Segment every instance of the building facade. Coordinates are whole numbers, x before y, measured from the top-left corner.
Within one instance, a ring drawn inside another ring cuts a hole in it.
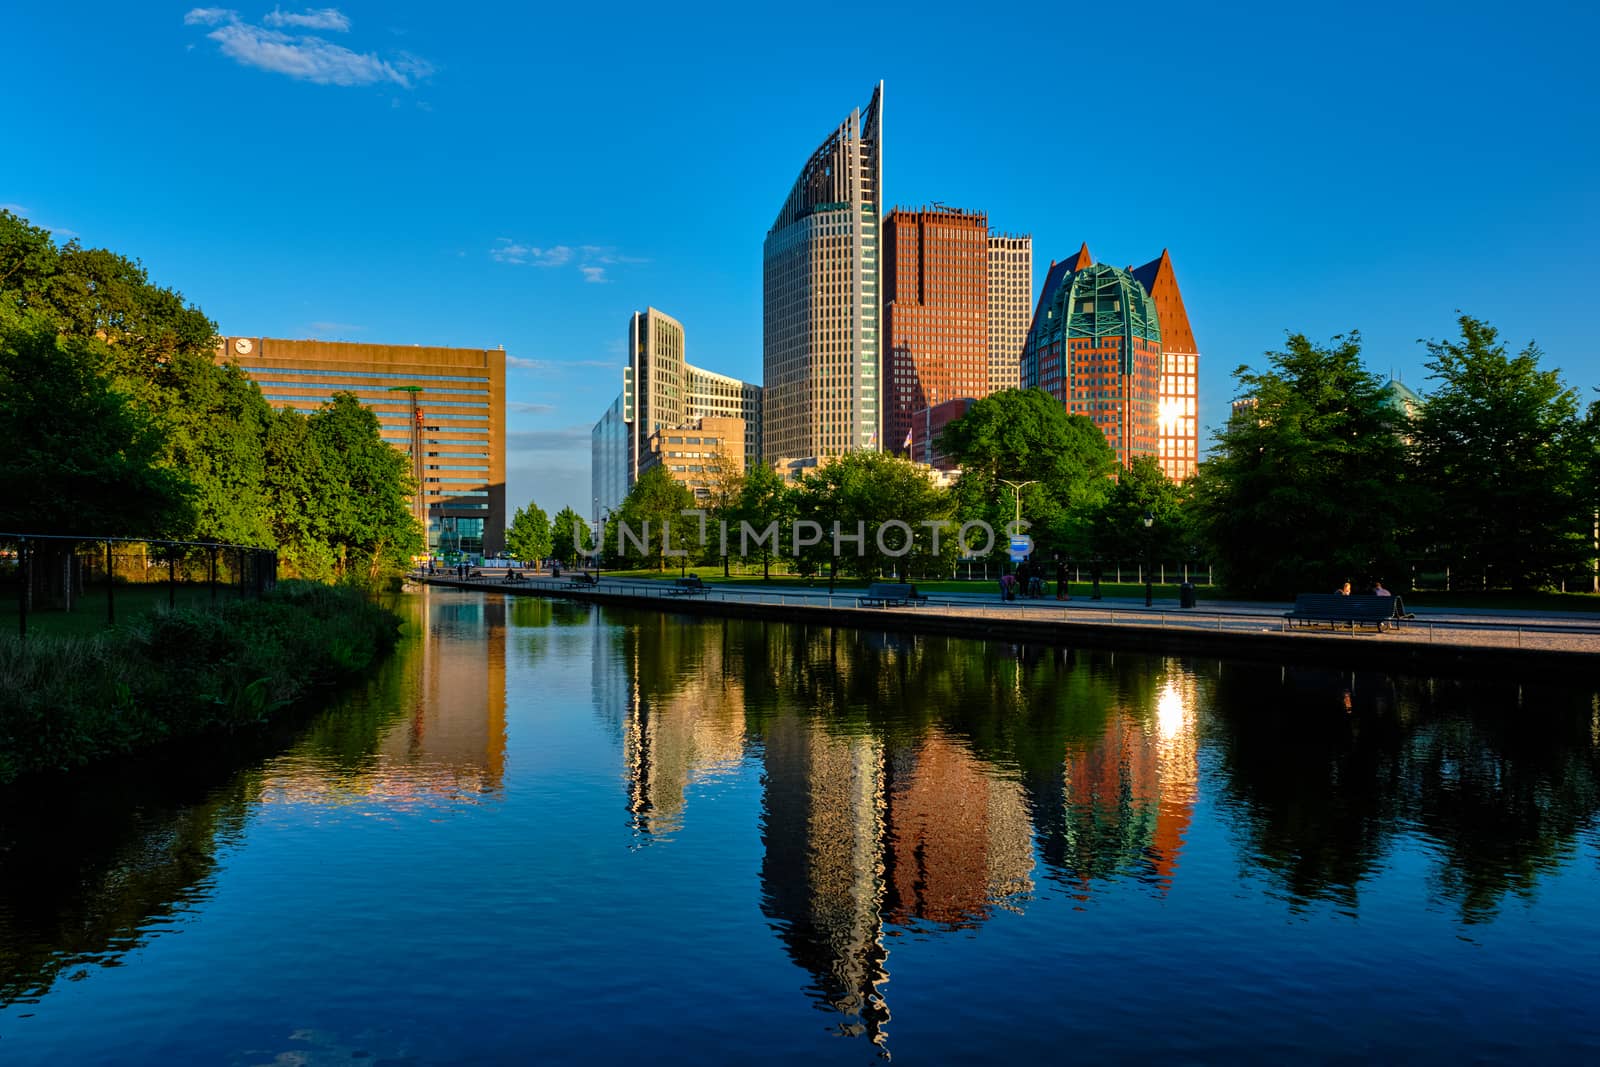
[[[761,462],[763,390],[762,386],[688,365],[687,370],[689,388],[686,415],[690,419],[703,417],[740,418],[745,423],[744,466]]]
[[[602,511],[618,508],[649,460],[651,438],[659,431],[677,429],[702,418],[739,419],[742,437],[732,445],[742,469],[762,455],[763,390],[760,386],[688,364],[686,334],[682,322],[650,306],[630,316],[627,337],[628,362],[624,368],[622,392],[591,430],[591,471],[596,520]]]
[[[658,466],[664,467],[672,478],[689,489],[699,504],[709,501],[723,476],[742,476],[744,470],[743,451],[745,428],[742,418],[709,416],[692,420],[678,427],[657,429],[646,437],[639,465],[641,475]]]
[[[989,393],[989,232],[985,214],[941,208],[890,211],[883,220],[883,312],[886,342],[884,369],[884,447],[901,453],[910,451],[913,413],[961,397],[981,397]]]
[[[972,398],[959,398],[924,408],[914,413],[910,423],[911,444],[909,455],[912,460],[936,470],[950,472],[958,469],[958,463],[938,447],[938,436],[953,422],[965,415],[977,401]]]
[[[1032,317],[1033,301],[1033,282],[1031,237],[1023,235],[990,235],[989,240],[988,301],[989,353],[989,392],[1018,387],[1020,383],[1020,363]]]
[[[1158,409],[1158,460],[1163,471],[1170,479],[1181,481],[1193,476],[1197,471],[1199,411],[1198,376],[1199,353],[1168,252],[1164,249],[1160,257],[1132,271],[1154,301],[1161,325],[1162,345],[1162,362]]]
[[[1168,252],[1140,267],[1122,270],[1094,262],[1085,243],[1072,260],[1051,264],[1024,350],[1021,371],[1022,386],[1041,388],[1063,402],[1069,412],[1089,417],[1101,428],[1124,468],[1138,455],[1154,456],[1167,477],[1180,481],[1193,476],[1198,464],[1199,395],[1198,382],[1199,354]]]
[[[1157,455],[1159,440],[1159,398],[1162,360],[1161,329],[1156,307],[1141,283],[1129,271],[1091,262],[1086,245],[1074,260],[1051,266],[1023,355],[1021,374],[1023,387],[1040,388],[1063,403],[1069,413],[1086,416],[1102,431],[1120,466],[1127,467],[1136,455]]]
[[[626,496],[630,483],[632,425],[623,418],[624,397],[620,393],[591,431],[592,488],[595,509],[590,521],[597,522],[601,511],[616,510]]]
[[[412,504],[426,531],[429,550],[434,553],[494,554],[503,550],[505,530],[505,351],[224,336],[216,358],[238,364],[258,385],[270,406],[309,412],[330,401],[334,392],[350,392],[378,416],[383,439],[411,457],[413,473],[422,491]]]
[[[766,237],[763,250],[763,369],[765,393],[762,433],[764,457],[829,455],[881,447],[880,368],[879,216],[882,203],[882,82],[878,84],[866,108],[854,110],[819,146],[804,165]]]

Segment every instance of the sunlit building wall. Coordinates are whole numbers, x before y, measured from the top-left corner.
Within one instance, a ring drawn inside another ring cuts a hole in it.
[[[763,355],[765,403],[762,431],[764,458],[815,457],[881,447],[880,368],[879,216],[882,209],[882,82],[878,83],[866,108],[854,110],[815,150],[802,169],[766,237],[763,249]]]

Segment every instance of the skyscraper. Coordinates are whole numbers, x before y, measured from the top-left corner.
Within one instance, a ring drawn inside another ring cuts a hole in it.
[[[1119,269],[1094,262],[1085,243],[1073,260],[1051,264],[1026,343],[1021,368],[1021,385],[1040,388],[1061,400],[1070,413],[1088,416],[1103,432],[1124,468],[1138,455],[1154,456],[1167,476],[1178,481],[1194,475],[1198,458],[1198,353],[1168,252],[1139,268]]]
[[[988,306],[989,338],[989,392],[1018,387],[1020,380],[1020,362],[1032,316],[1033,286],[1031,236],[993,235],[989,237]]]
[[[989,391],[989,235],[985,214],[940,207],[913,211],[896,209],[885,215],[883,229],[884,326],[887,343],[884,371],[885,448],[905,451],[913,413],[959,398],[985,396]]]
[[[880,371],[879,216],[881,204],[883,84],[878,83],[866,108],[854,110],[816,149],[802,169],[765,239],[763,252],[764,458],[825,456],[881,447]]]
[[[624,418],[631,426],[629,486],[637,479],[643,440],[656,430],[681,425],[686,417],[687,381],[684,328],[678,320],[651,307],[642,312],[636,312],[630,317],[628,339],[629,364],[624,371]]]
[[[1161,328],[1155,304],[1140,282],[1128,271],[1092,262],[1086,244],[1072,261],[1051,265],[1021,362],[1022,386],[1040,388],[1060,400],[1071,414],[1085,415],[1099,427],[1123,468],[1137,455],[1156,455],[1158,443],[1158,401],[1161,360]]]

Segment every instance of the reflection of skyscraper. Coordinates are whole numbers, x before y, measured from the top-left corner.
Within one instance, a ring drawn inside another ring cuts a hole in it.
[[[888,864],[888,918],[900,924],[915,918],[948,925],[965,925],[987,917],[993,906],[1032,888],[1031,828],[1017,783],[1000,779],[966,748],[934,735],[890,763],[892,777],[887,808],[890,837]]]
[[[694,644],[674,658],[676,670],[664,677],[641,679],[640,644],[636,634],[624,634],[624,647],[633,683],[628,687],[622,727],[624,765],[628,783],[628,806],[638,830],[652,835],[681,829],[687,789],[696,782],[735,766],[742,758],[744,747],[744,694],[742,685],[724,670],[722,635],[727,621],[688,625],[676,619],[669,624]]]
[[[779,935],[793,958],[814,976],[819,994],[830,1007],[848,1017],[841,1029],[853,1035],[865,1034],[877,1045],[886,1041],[887,1005],[878,987],[888,980],[880,917],[883,888],[880,876],[884,844],[882,747],[874,738],[831,735],[795,712],[785,712],[768,726],[764,739],[766,793],[763,827],[765,850],[762,866],[765,914],[779,922]]]

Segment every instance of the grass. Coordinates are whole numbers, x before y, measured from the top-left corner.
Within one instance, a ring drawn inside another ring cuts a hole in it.
[[[324,687],[359,674],[394,645],[399,619],[355,590],[304,582],[285,582],[261,599],[220,598],[216,608],[167,610],[154,604],[124,623],[87,635],[30,628],[26,641],[11,633],[0,635],[0,785],[29,774],[74,768],[172,740],[255,727]]]
[[[167,609],[170,598],[178,609],[212,610],[213,600],[209,587],[202,583],[180,583],[170,591],[165,584],[119,584],[115,587],[113,599],[117,626],[133,624],[152,612]],[[91,636],[109,629],[106,592],[104,584],[90,587],[71,611],[53,610],[30,610],[28,617],[29,634],[59,636]],[[0,591],[0,634],[15,634],[19,632],[17,590],[13,586]],[[214,604],[219,607],[239,599],[238,591],[226,585],[217,588]]]

